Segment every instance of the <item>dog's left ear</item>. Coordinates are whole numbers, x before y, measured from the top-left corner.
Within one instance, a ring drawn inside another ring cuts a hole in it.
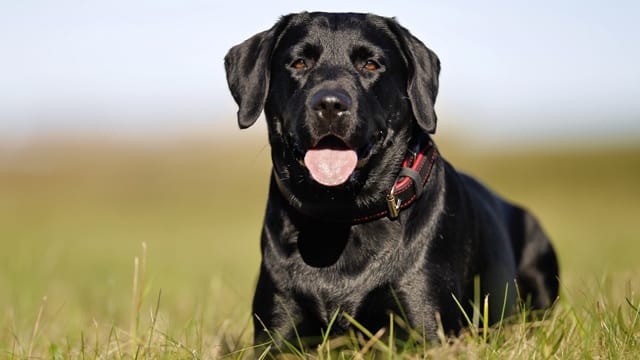
[[[239,108],[237,114],[239,128],[244,129],[253,125],[263,110],[269,88],[271,54],[281,33],[286,27],[292,16],[290,15],[282,18],[270,29],[257,34],[242,43],[231,48],[224,59],[226,73],[228,85],[232,95]]]
[[[388,19],[387,24],[397,38],[408,65],[409,75],[407,86],[407,92],[411,103],[414,116],[419,126],[425,131],[429,133],[435,133],[437,121],[437,117],[434,108],[436,98],[438,91],[438,78],[440,71],[440,62],[436,54],[425,46],[420,40],[415,37],[405,28],[400,25],[393,19]]]

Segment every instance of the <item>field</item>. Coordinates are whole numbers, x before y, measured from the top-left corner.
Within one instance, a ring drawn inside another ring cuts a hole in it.
[[[157,144],[128,140],[46,139],[24,147],[5,147],[0,150],[0,357],[12,359],[31,358],[191,358],[244,357],[251,353],[250,303],[259,263],[259,236],[269,173],[269,150],[264,139],[228,142],[187,136]],[[555,310],[543,322],[512,321],[504,328],[492,328],[488,341],[472,332],[435,347],[415,344],[410,350],[385,350],[399,357],[570,358],[636,358],[640,352],[640,260],[640,147],[585,146],[480,151],[454,141],[440,141],[441,152],[459,168],[473,174],[505,196],[534,210],[553,240],[560,257],[562,294]],[[383,342],[352,339],[353,344],[341,353],[311,351],[309,356],[344,358],[385,354]]]

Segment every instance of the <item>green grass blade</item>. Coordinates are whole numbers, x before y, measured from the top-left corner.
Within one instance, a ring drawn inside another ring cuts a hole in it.
[[[346,313],[341,314],[353,325],[361,332],[370,339],[376,339],[375,343],[380,347],[386,352],[390,352],[390,350],[388,346],[378,339],[372,333],[356,320],[348,314]]]
[[[472,320],[471,320],[461,304],[458,300],[455,294],[451,294],[453,298],[454,301],[460,310],[464,317],[467,322],[468,326],[471,328],[473,328],[473,324]]]

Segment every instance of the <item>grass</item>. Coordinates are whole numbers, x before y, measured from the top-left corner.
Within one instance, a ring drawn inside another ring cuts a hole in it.
[[[258,242],[269,173],[269,152],[264,140],[224,145],[211,140],[184,138],[161,146],[129,142],[46,140],[21,148],[0,149],[0,357],[11,359],[36,358],[67,359],[180,358],[195,359],[259,357],[262,352],[252,350],[250,304],[259,262]],[[451,142],[439,141],[442,151],[457,167],[471,173],[508,198],[529,206],[539,217],[552,238],[560,256],[562,275],[562,295],[553,312],[534,322],[520,313],[492,327],[485,327],[483,306],[470,316],[471,329],[455,339],[443,337],[437,347],[414,335],[408,342],[394,341],[393,332],[404,326],[400,318],[392,318],[387,332],[356,333],[340,338],[325,337],[323,343],[303,355],[323,359],[360,358],[636,358],[640,351],[639,287],[640,255],[640,148],[547,149],[523,152],[479,152]]]

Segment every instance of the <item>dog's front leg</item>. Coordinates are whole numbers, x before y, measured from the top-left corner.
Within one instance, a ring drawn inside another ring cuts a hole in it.
[[[275,347],[271,351],[291,352],[291,347],[300,348],[306,343],[318,341],[314,337],[320,334],[322,327],[314,314],[310,313],[295,296],[295,292],[280,290],[263,264],[253,301],[254,327],[254,345],[271,344]]]

